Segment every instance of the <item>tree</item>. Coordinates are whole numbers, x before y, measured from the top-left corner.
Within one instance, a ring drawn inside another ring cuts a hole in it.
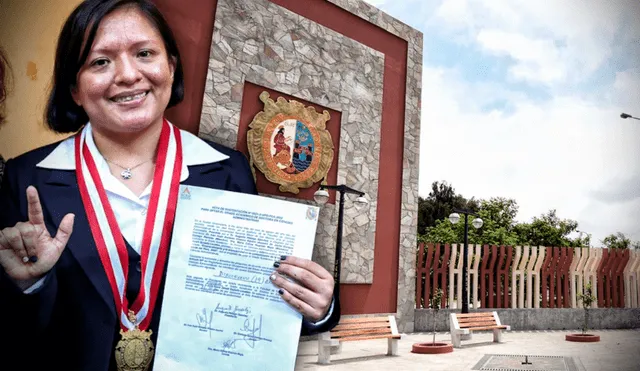
[[[456,193],[454,188],[445,181],[432,183],[432,188],[427,198],[419,198],[418,237],[418,242],[447,243],[461,243],[464,239],[464,216],[460,215],[462,220],[455,225],[451,224],[448,219],[454,208],[467,209],[478,215],[483,221],[483,226],[477,230],[470,224],[468,232],[468,241],[472,244],[519,245],[540,246],[575,247],[590,246],[590,236],[582,237],[582,233],[577,239],[569,236],[578,231],[578,224],[576,220],[559,218],[555,209],[533,218],[531,222],[517,222],[516,219],[519,208],[515,200],[502,197],[495,197],[485,200],[467,199],[461,195]],[[615,244],[619,244],[619,238],[613,237],[606,241]],[[632,245],[640,249],[640,241]],[[625,246],[629,247],[631,242],[629,241]]]
[[[475,211],[479,209],[479,204],[475,199],[468,200],[461,195],[457,194],[452,186],[445,181],[439,182],[437,181],[432,183],[432,188],[427,198],[419,197],[418,220],[418,235],[425,235],[427,228],[435,226],[437,221],[444,219],[452,212],[454,208],[465,208]]]
[[[546,213],[534,218],[530,223],[519,223],[515,220],[518,210],[518,206],[515,200],[500,197],[496,197],[488,200],[481,200],[479,209],[476,213],[483,221],[483,226],[477,230],[471,225],[472,217],[469,221],[468,240],[470,244],[482,244],[514,246],[518,245],[572,247],[589,246],[590,242],[589,236],[573,239],[568,236],[577,231],[578,223],[570,219],[560,219],[557,215],[556,210],[551,210]],[[461,214],[461,221],[454,225],[450,223],[447,217],[436,221],[435,226],[427,228],[426,233],[420,237],[419,242],[448,243],[461,243],[464,239],[464,225],[463,218]]]
[[[577,231],[578,225],[576,221],[569,219],[561,219],[558,217],[555,209],[543,214],[539,217],[534,217],[531,223],[520,223],[515,228],[518,238],[519,244],[534,246],[575,247],[585,246],[590,246],[590,237],[571,239],[569,235]]]
[[[436,315],[441,307],[443,292],[439,287],[433,295],[431,302],[433,321],[432,319],[433,327],[433,342],[432,342],[435,346],[436,330]]]
[[[582,333],[584,334],[588,331],[589,327],[589,309],[594,301],[597,299],[592,293],[592,286],[590,281],[586,286],[584,292],[577,295],[580,302],[581,300],[584,310],[584,320],[583,324]]]
[[[615,249],[626,249],[631,247],[631,240],[624,234],[620,232],[617,232],[606,237],[601,241],[606,248]],[[638,242],[634,243],[634,248],[637,246]]]
[[[474,217],[470,216],[469,224],[468,237],[469,243],[474,244],[482,244],[513,245],[517,244],[517,235],[514,231],[515,217],[517,214],[518,206],[515,200],[503,198],[492,198],[489,200],[481,200],[479,208],[476,212],[483,221],[483,226],[477,230],[470,224]],[[447,243],[461,243],[464,239],[464,216],[461,215],[461,219],[458,223],[454,225],[449,222],[448,216],[437,221],[434,227],[427,228],[426,235],[422,238],[428,242]]]

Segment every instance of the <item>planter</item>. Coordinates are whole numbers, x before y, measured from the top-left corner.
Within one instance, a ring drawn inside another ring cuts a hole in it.
[[[412,349],[412,353],[425,354],[438,354],[449,353],[453,351],[453,345],[448,343],[436,342],[434,343],[430,342],[428,343],[417,343],[413,344]]]
[[[586,333],[588,334],[567,334],[565,338],[567,340],[565,341],[580,342],[596,342],[600,341],[600,339],[599,335],[591,334]]]

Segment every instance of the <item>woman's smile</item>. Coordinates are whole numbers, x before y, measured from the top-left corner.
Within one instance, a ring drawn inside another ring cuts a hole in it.
[[[143,91],[127,92],[118,94],[110,99],[112,101],[116,103],[141,103],[147,95],[149,91],[145,90]]]

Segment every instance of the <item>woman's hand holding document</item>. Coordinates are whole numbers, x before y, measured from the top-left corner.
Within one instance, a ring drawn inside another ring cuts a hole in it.
[[[154,370],[188,371],[209,370],[294,370],[303,317],[310,322],[321,321],[331,312],[334,282],[330,274],[311,260],[319,212],[317,207],[277,199],[190,186],[181,186],[170,252],[167,264],[167,274],[156,350]]]

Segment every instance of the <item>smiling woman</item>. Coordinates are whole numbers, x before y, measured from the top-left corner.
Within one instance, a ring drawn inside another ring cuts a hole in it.
[[[257,194],[249,164],[242,153],[201,139],[175,126],[165,118],[165,110],[183,99],[183,75],[178,47],[171,31],[159,11],[148,0],[85,0],[73,11],[62,28],[56,54],[53,85],[46,112],[49,127],[59,133],[73,133],[68,139],[34,150],[8,161],[0,193],[0,318],[4,319],[0,341],[1,369],[39,370],[49,368],[76,370],[146,370],[152,368],[154,344],[157,338],[169,246],[175,216],[176,202],[180,184]],[[281,296],[304,316],[302,334],[312,334],[330,330],[340,319],[339,305],[333,294],[333,278],[327,271],[312,261],[293,257],[283,257],[274,264],[276,272],[306,278],[298,283],[291,283],[274,273],[271,277]]]

